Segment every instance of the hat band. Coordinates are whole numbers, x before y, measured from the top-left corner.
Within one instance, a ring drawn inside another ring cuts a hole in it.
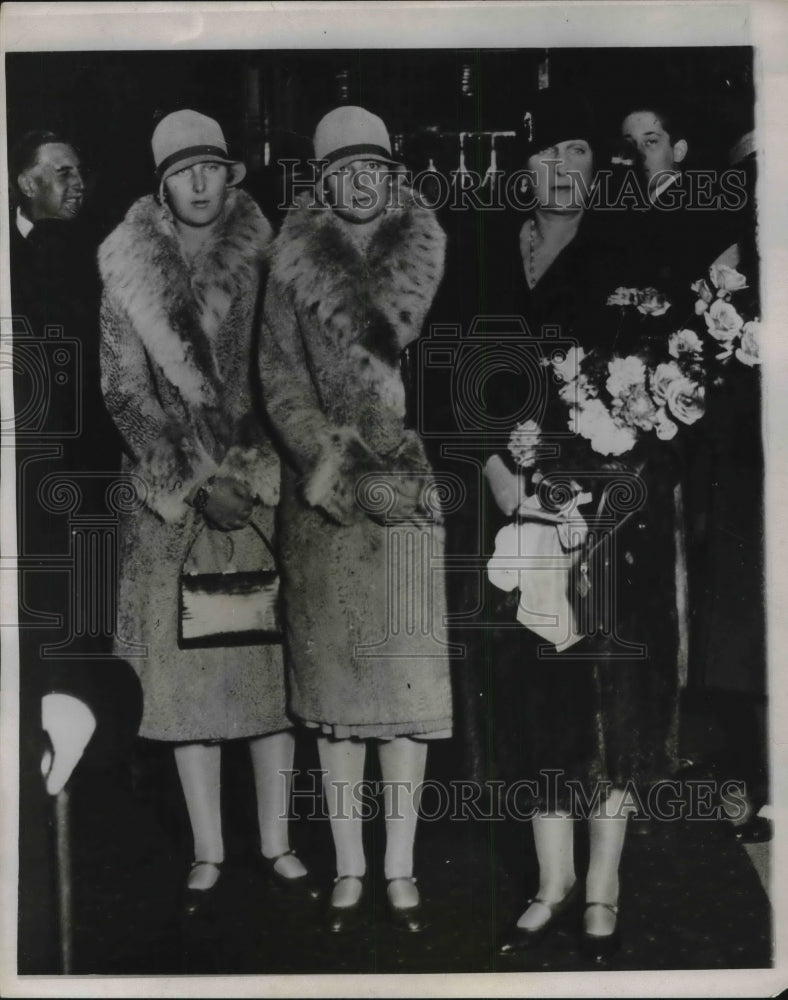
[[[174,164],[182,160],[199,155],[207,155],[219,157],[224,162],[234,162],[229,159],[227,151],[219,147],[211,145],[197,145],[179,150],[167,157],[157,166],[156,171],[160,179],[168,169]]]
[[[356,156],[360,157],[372,155],[382,158],[388,161],[392,160],[392,153],[384,147],[376,144],[357,144],[346,146],[335,150],[321,159],[327,161],[329,166],[338,160],[346,158],[349,156]]]

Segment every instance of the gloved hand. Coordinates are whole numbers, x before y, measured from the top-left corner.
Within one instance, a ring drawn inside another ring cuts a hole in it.
[[[492,455],[487,461],[484,467],[484,473],[496,503],[503,513],[511,518],[525,497],[525,482],[522,476],[511,471],[499,455]]]
[[[239,480],[228,477],[215,478],[207,503],[203,510],[203,516],[210,525],[224,531],[238,530],[249,522],[254,506],[254,498],[248,487]]]
[[[93,713],[83,701],[71,695],[59,693],[51,693],[44,696],[41,703],[42,727],[48,734],[53,750],[46,750],[42,756],[41,771],[46,780],[46,791],[51,795],[57,795],[64,787],[81,757],[96,728],[96,719]]]

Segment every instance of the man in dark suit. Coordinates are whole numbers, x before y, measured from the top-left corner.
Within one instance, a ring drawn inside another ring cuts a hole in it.
[[[724,199],[712,175],[684,171],[691,147],[687,128],[675,109],[664,103],[647,99],[630,105],[621,118],[621,139],[633,162],[643,196],[645,210],[628,211],[628,241],[632,248],[633,284],[643,287],[656,287],[674,301],[673,319],[681,307],[691,307],[695,297],[690,288],[692,282],[706,275],[709,267],[731,242],[726,205],[732,198]]]
[[[17,475],[20,705],[19,920],[18,953],[20,974],[66,971],[58,957],[56,851],[51,797],[62,791],[83,754],[105,770],[136,732],[141,712],[140,686],[128,662],[111,658],[113,587],[111,555],[117,544],[112,496],[120,460],[120,442],[101,400],[98,357],[99,280],[95,263],[95,245],[81,219],[86,190],[82,166],[76,147],[52,131],[38,131],[25,134],[12,149],[9,174],[14,204],[10,221],[14,404]]]

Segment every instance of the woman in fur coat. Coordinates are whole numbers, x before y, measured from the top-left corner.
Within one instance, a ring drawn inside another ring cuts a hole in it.
[[[319,731],[318,746],[336,854],[337,874],[328,915],[328,928],[336,933],[357,925],[363,909],[366,867],[360,818],[353,813],[354,795],[363,777],[367,742],[376,740],[384,788],[387,897],[394,925],[413,932],[421,928],[419,895],[412,875],[419,786],[424,776],[428,738],[450,735],[452,718],[446,645],[442,633],[446,597],[441,569],[442,529],[428,509],[436,485],[420,439],[405,423],[405,393],[399,365],[402,348],[417,337],[442,275],[445,239],[436,218],[403,185],[395,185],[388,134],[382,121],[362,108],[344,107],[325,115],[315,134],[315,156],[327,163],[313,194],[299,198],[273,247],[260,347],[264,402],[280,441],[283,458],[283,490],[279,524],[292,713]]]
[[[267,551],[248,522],[252,521],[271,539],[279,491],[280,465],[255,412],[251,367],[254,312],[271,228],[252,198],[235,186],[246,175],[244,165],[228,158],[223,132],[214,120],[186,109],[164,117],[153,134],[152,145],[160,192],[139,199],[98,251],[102,281],[102,387],[107,407],[126,443],[125,471],[132,474],[140,501],[121,516],[117,637],[122,644],[137,643],[141,652],[135,661],[145,696],[140,736],[172,743],[194,837],[194,862],[187,881],[187,914],[204,905],[217,882],[224,856],[220,807],[220,742],[234,737],[249,740],[256,787],[262,853],[271,877],[314,891],[302,862],[289,851],[286,814],[289,795],[281,774],[292,769],[294,738],[286,711],[282,656],[280,645],[179,649],[179,575],[196,539],[222,559],[233,558],[239,571],[258,568]]]

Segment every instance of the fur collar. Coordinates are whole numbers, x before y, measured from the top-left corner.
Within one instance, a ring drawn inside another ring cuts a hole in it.
[[[360,250],[349,238],[345,224],[327,207],[316,205],[310,195],[302,195],[286,218],[272,251],[271,275],[293,294],[296,306],[316,316],[321,324],[331,325],[341,310],[351,316],[356,342],[390,366],[402,349],[417,337],[442,277],[446,237],[432,211],[420,204],[412,194],[402,207],[388,209],[365,250]]]
[[[148,353],[189,405],[214,407],[222,394],[213,343],[237,295],[255,294],[266,245],[271,241],[271,227],[252,198],[242,190],[229,190],[224,213],[212,241],[189,264],[183,256],[170,211],[149,194],[133,204],[124,220],[100,246],[98,259],[105,292],[114,305],[127,314]]]

